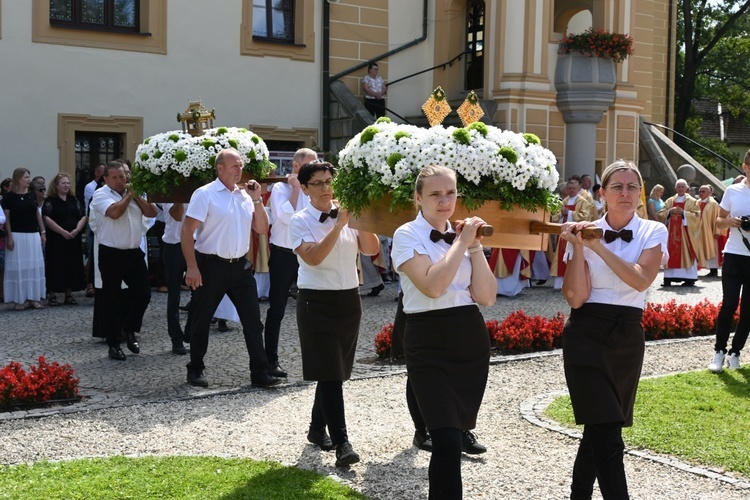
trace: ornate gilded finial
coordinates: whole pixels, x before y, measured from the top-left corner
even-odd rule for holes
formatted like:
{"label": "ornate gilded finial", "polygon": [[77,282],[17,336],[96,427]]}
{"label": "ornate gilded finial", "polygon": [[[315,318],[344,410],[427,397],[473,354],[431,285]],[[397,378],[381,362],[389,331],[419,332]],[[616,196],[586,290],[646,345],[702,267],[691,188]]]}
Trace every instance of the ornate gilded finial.
{"label": "ornate gilded finial", "polygon": [[452,110],[446,99],[445,100],[446,95],[442,88],[439,85],[431,94],[430,98],[423,104],[422,109],[428,119],[431,127],[434,126],[439,125]]}
{"label": "ornate gilded finial", "polygon": [[213,128],[213,120],[215,117],[215,110],[209,110],[202,105],[200,98],[196,101],[189,101],[189,106],[185,111],[177,115],[177,120],[182,123],[182,128],[183,132],[189,132],[193,137],[203,135],[207,129]]}
{"label": "ornate gilded finial", "polygon": [[470,91],[462,105],[458,108],[457,112],[464,126],[465,127],[481,119],[485,115],[481,107],[478,103],[479,100],[477,95],[473,90]]}

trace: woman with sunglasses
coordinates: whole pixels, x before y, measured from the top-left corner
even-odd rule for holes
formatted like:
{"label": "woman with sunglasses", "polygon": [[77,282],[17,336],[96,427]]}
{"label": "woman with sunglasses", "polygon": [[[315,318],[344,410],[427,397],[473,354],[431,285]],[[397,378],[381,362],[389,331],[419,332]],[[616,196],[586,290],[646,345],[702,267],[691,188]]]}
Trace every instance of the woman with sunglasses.
{"label": "woman with sunglasses", "polygon": [[297,176],[303,193],[309,197],[309,205],[292,216],[289,228],[291,247],[299,260],[297,308],[297,321],[301,349],[304,380],[317,381],[310,426],[307,439],[325,451],[336,449],[336,467],[344,467],[359,462],[360,458],[349,442],[346,424],[343,394],[343,381],[350,378],[352,370],[362,312],[356,263],[357,254],[373,255],[379,252],[379,241],[377,235],[352,229],[348,225],[349,213],[335,205],[331,186],[335,170],[332,164],[316,160],[302,166]]}

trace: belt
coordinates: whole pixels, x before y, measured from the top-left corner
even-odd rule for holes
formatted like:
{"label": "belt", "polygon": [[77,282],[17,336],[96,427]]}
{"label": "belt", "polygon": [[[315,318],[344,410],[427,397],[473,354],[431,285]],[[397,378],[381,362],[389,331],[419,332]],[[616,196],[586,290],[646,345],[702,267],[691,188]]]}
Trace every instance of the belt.
{"label": "belt", "polygon": [[220,256],[213,254],[203,254],[205,257],[211,260],[216,260],[229,263],[234,263],[238,262],[242,260],[246,260],[245,256],[234,258],[224,258]]}
{"label": "belt", "polygon": [[277,250],[289,253],[294,254],[293,250],[289,248],[278,246],[279,245],[270,244],[270,247]]}

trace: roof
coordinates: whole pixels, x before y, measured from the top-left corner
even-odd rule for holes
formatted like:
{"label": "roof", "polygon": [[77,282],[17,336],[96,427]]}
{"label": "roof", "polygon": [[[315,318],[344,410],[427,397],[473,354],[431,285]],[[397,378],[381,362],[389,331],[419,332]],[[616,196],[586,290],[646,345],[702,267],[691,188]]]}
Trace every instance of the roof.
{"label": "roof", "polygon": [[[718,111],[718,105],[707,99],[693,99],[693,106],[695,113],[703,119],[703,121],[699,130],[701,135],[708,138],[720,139],[720,123]],[[724,127],[725,141],[729,144],[750,144],[750,115],[744,114],[737,116],[731,115],[727,110],[723,110],[722,115]]]}

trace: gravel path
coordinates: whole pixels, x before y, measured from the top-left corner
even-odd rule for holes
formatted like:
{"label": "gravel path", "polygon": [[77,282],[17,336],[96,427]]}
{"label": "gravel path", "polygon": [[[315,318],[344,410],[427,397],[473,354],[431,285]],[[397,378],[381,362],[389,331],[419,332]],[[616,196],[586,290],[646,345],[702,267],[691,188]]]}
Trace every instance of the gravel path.
{"label": "gravel path", "polygon": [[[404,397],[405,379],[401,367],[391,366],[385,374],[376,374],[383,368],[361,369],[356,378],[344,384],[350,441],[363,460],[346,471],[334,468],[335,454],[322,452],[305,442],[314,386],[296,380],[279,390],[256,390],[237,385],[231,394],[186,398],[181,393],[173,400],[149,402],[30,418],[0,420],[0,462],[6,464],[28,463],[43,459],[52,460],[119,455],[210,455],[273,460],[311,470],[340,479],[374,499],[426,499],[429,455],[411,446],[412,430]],[[464,456],[462,467],[465,499],[567,499],[570,474],[578,442],[571,437],[530,422],[524,415],[534,417],[529,403],[553,391],[565,391],[561,355],[557,352],[538,355],[494,358],[476,432],[489,451],[478,457]],[[731,485],[732,476],[721,475],[721,480],[705,477],[722,471],[690,471],[628,454],[625,459],[632,499],[748,499],[750,494],[746,484]],[[648,345],[643,376],[653,376],[705,368],[712,348],[713,338]],[[499,298],[497,308],[508,310],[523,308],[526,312],[548,314],[549,310],[561,310],[557,292],[542,288],[513,299]],[[673,297],[692,304],[707,297],[717,302],[717,281],[693,290],[679,291],[654,288],[651,300],[663,302]],[[379,325],[387,312],[379,311],[370,321]],[[391,296],[382,299],[383,307],[393,307]],[[4,358],[13,349],[5,346],[0,353]],[[15,313],[1,313],[6,321]],[[106,387],[106,373],[98,374]]]}

